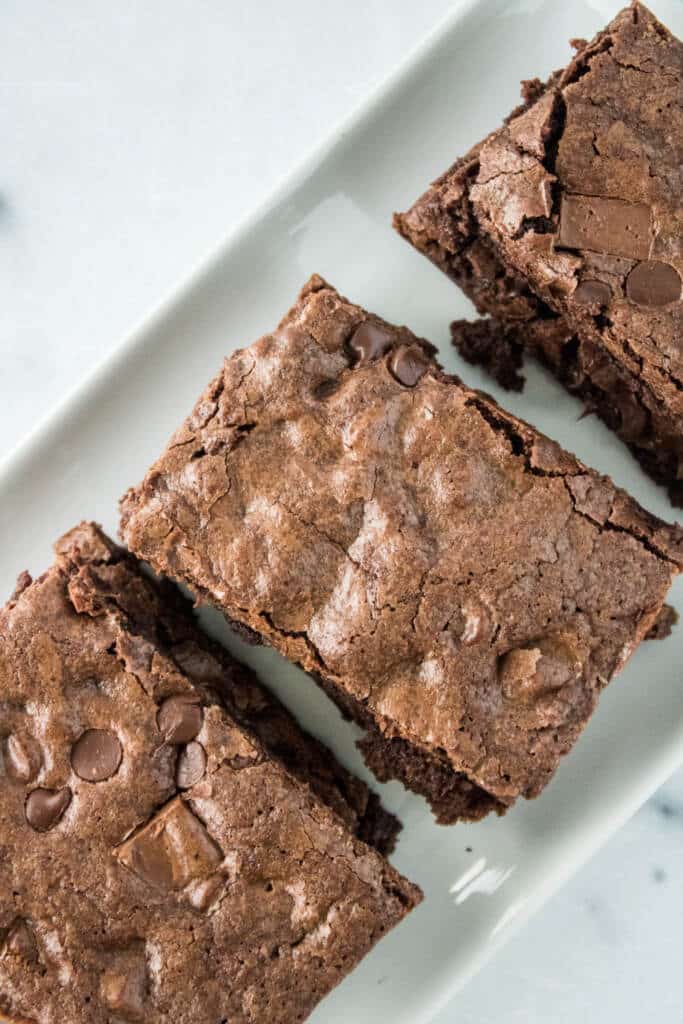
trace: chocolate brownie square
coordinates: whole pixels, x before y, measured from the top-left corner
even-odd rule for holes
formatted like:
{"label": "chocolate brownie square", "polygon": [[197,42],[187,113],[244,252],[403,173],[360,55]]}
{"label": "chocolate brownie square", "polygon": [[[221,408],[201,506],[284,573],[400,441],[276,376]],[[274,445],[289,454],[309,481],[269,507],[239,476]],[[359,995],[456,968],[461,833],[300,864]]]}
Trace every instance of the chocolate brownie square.
{"label": "chocolate brownie square", "polygon": [[652,478],[667,484],[676,504],[683,498],[683,327],[683,45],[642,4],[634,2],[591,41],[577,40],[574,60],[543,84],[536,80],[523,83],[525,101],[501,126],[444,173],[406,213],[395,216],[396,229],[464,289],[479,310],[494,319],[476,327],[454,324],[454,339],[467,359],[487,365],[503,386],[519,387],[522,350],[532,351],[623,439]]}
{"label": "chocolate brownie square", "polygon": [[140,573],[137,565],[93,526],[84,523],[59,541],[55,565],[34,583],[25,573],[0,620],[0,1019],[45,1024],[107,1024],[124,1021],[253,1024],[300,1021],[421,898],[419,890],[400,876],[360,834],[385,847],[394,829],[393,822],[320,744],[306,736],[249,672],[201,634],[182,600]]}
{"label": "chocolate brownie square", "polygon": [[625,493],[486,397],[439,371],[430,344],[347,301],[319,277],[313,277],[276,330],[228,358],[142,482],[122,501],[122,534],[132,551],[298,663],[368,732],[361,747],[379,779],[397,778],[428,798],[440,822],[474,819],[540,793],[590,717],[601,690],[655,623],[667,591],[683,560],[682,532],[648,515]]}

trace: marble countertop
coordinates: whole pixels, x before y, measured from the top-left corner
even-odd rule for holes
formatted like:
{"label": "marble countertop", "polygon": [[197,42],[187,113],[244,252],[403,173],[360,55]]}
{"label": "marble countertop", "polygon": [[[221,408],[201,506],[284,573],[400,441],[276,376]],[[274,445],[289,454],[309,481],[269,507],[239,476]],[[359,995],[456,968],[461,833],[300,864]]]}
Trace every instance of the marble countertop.
{"label": "marble countertop", "polygon": [[[0,332],[2,399],[0,403],[0,455],[4,454],[220,240],[338,120],[380,80],[414,42],[448,11],[450,0],[351,0],[327,13],[313,0],[240,4],[232,0],[69,0],[61,5],[42,0],[6,0],[0,7]],[[511,1024],[527,1022],[630,1024],[645,1018],[666,1024],[681,1021],[677,932],[683,898],[683,771],[676,775],[471,983],[438,1018],[438,1024]]]}

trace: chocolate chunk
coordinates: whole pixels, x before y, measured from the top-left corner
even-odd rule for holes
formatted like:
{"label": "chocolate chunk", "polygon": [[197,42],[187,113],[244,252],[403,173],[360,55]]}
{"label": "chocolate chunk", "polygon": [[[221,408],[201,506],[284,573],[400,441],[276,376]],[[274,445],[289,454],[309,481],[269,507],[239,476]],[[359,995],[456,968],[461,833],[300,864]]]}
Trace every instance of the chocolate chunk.
{"label": "chocolate chunk", "polygon": [[400,383],[407,387],[414,387],[426,372],[430,365],[430,361],[421,348],[416,345],[400,346],[393,354],[389,362],[389,367],[392,374]]}
{"label": "chocolate chunk", "polygon": [[383,356],[390,348],[395,337],[390,331],[379,324],[366,320],[354,332],[348,340],[348,345],[355,357],[358,365],[363,365],[371,362]]}
{"label": "chocolate chunk", "polygon": [[206,756],[204,748],[198,741],[191,741],[179,754],[176,772],[176,782],[179,788],[186,789],[190,788],[200,781],[206,771]]}
{"label": "chocolate chunk", "polygon": [[629,274],[626,283],[626,294],[631,301],[639,305],[651,307],[663,306],[681,300],[681,277],[675,268],[669,264],[661,262],[648,260],[638,264]]}
{"label": "chocolate chunk", "polygon": [[122,757],[122,749],[118,738],[112,733],[106,730],[90,729],[83,733],[74,745],[71,754],[71,764],[76,774],[85,781],[94,782],[104,781],[114,775],[120,765]]}
{"label": "chocolate chunk", "polygon": [[72,795],[68,786],[58,790],[43,788],[39,788],[32,791],[27,798],[25,805],[25,816],[29,825],[37,831],[48,831],[58,823],[71,801]]}
{"label": "chocolate chunk", "polygon": [[196,737],[202,727],[203,713],[197,694],[180,694],[166,699],[161,705],[157,715],[157,723],[166,743],[179,744],[188,743]]}
{"label": "chocolate chunk", "polygon": [[26,783],[32,781],[38,774],[41,764],[41,756],[36,744],[32,739],[13,734],[7,737],[4,747],[4,758],[5,768],[8,776],[18,782]]}
{"label": "chocolate chunk", "polygon": [[131,870],[145,881],[156,888],[174,890],[184,888],[191,880],[211,875],[223,859],[221,851],[209,834],[203,823],[195,816],[182,798],[176,797],[157,814],[140,830],[115,851],[120,860]]}
{"label": "chocolate chunk", "polygon": [[608,285],[600,281],[587,279],[580,282],[573,294],[574,301],[580,305],[604,307],[608,306],[611,300],[611,290]]}
{"label": "chocolate chunk", "polygon": [[18,918],[11,926],[7,934],[4,949],[5,954],[19,957],[28,963],[36,963],[38,959],[37,945],[33,932],[25,920]]}
{"label": "chocolate chunk", "polygon": [[644,204],[602,197],[565,194],[562,198],[560,220],[559,245],[571,249],[588,250],[636,259],[647,258],[650,248],[651,212],[649,207]]}
{"label": "chocolate chunk", "polygon": [[129,868],[143,880],[156,888],[171,890],[174,886],[173,867],[167,847],[162,841],[156,842],[153,834],[148,837],[139,838],[131,842],[130,850],[128,855],[122,852],[121,859]]}

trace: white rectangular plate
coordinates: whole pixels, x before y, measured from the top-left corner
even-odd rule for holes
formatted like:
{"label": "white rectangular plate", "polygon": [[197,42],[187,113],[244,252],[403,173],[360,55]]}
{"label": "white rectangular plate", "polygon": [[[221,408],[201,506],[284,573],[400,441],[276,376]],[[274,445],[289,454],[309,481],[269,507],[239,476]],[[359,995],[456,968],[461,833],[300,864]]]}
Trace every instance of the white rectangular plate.
{"label": "white rectangular plate", "polygon": [[[544,75],[569,59],[568,37],[591,36],[621,5],[611,2],[559,4],[553,0],[484,0],[459,4],[451,16],[373,97],[334,134],[247,223],[70,398],[59,407],[0,467],[0,592],[8,594],[20,569],[40,573],[50,562],[53,539],[81,518],[94,518],[115,534],[118,499],[140,477],[227,353],[274,327],[309,274],[316,270],[356,302],[439,343],[445,366],[492,392],[507,406],[626,487],[649,509],[669,520],[675,516],[662,491],[647,481],[620,443],[593,418],[577,421],[580,406],[539,370],[531,369],[524,395],[499,394],[489,380],[460,363],[448,345],[448,321],[470,310],[456,288],[390,230],[391,212],[406,207],[435,175],[501,120],[517,102],[519,79]],[[381,944],[313,1016],[319,1023],[391,1021],[395,1024],[426,1024],[472,973],[612,833],[683,760],[683,629],[664,642],[644,644],[604,696],[594,720],[541,799],[518,806],[505,817],[472,826],[437,827],[423,802],[394,784],[382,788],[384,799],[406,824],[394,863],[425,889],[425,904]],[[269,650],[248,649],[244,655],[312,730],[320,735],[354,771],[369,778],[353,745],[356,734],[308,679]],[[681,2],[661,0],[654,9],[676,33],[683,31]],[[215,631],[223,628],[215,613],[205,617]],[[673,603],[683,604],[678,586]]]}

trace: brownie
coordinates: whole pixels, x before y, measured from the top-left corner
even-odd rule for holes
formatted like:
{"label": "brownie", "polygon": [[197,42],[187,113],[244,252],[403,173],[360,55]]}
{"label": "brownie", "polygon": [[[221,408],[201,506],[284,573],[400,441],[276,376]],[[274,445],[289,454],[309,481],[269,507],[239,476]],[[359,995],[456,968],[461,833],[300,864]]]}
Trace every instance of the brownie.
{"label": "brownie", "polygon": [[667,591],[683,560],[683,533],[650,516],[622,491],[486,397],[441,372],[427,343],[348,302],[319,277],[313,277],[275,331],[229,357],[139,487],[130,490],[122,500],[122,535],[135,553],[299,664],[367,731],[360,747],[379,779],[397,778],[429,799],[439,822],[478,818],[540,792],[592,713],[600,691],[655,623]]}
{"label": "brownie", "polygon": [[288,713],[233,659],[201,634],[184,604],[150,579],[95,527],[84,523],[59,541],[55,565],[34,583],[26,573],[0,616],[0,1019],[45,1024],[109,1024],[124,1021],[230,1024],[300,1021],[421,898],[419,890],[400,876],[360,833],[385,845],[392,823],[321,745],[305,736]]}
{"label": "brownie", "polygon": [[553,74],[544,85],[537,80],[523,83],[524,102],[503,124],[445,172],[407,212],[394,218],[398,231],[462,287],[480,311],[495,319],[477,330],[455,325],[454,338],[466,358],[487,365],[502,385],[518,387],[521,351],[532,351],[619,435],[653,478],[668,485],[673,501],[683,501],[683,307],[680,296],[683,267],[683,45],[640,3],[632,3],[589,43],[575,39],[576,55],[566,68]]}

